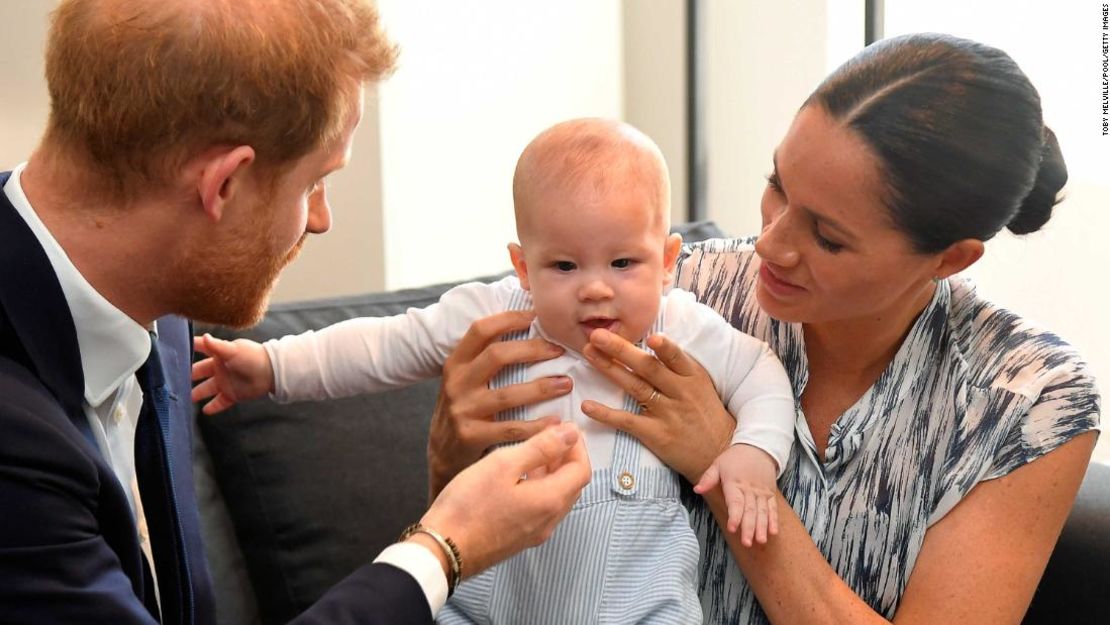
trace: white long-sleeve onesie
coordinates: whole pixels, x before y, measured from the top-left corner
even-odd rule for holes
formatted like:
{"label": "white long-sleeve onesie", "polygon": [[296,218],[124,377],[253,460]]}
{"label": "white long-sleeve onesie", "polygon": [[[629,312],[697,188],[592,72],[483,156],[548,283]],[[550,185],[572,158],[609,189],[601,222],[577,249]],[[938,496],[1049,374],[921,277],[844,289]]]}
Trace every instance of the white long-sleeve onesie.
{"label": "white long-sleeve onesie", "polygon": [[[475,320],[507,310],[510,299],[522,291],[517,277],[508,277],[492,284],[468,283],[451,289],[435,305],[390,317],[349,319],[320,330],[268,341],[265,345],[275,372],[275,397],[280,401],[335,398],[402,387],[440,374],[444,362]],[[733,328],[713,310],[695,301],[692,294],[674,288],[662,296],[660,309],[665,333],[706,369],[727,409],[738,420],[732,442],[751,444],[770,454],[782,472],[794,439],[795,399],[784,368],[766,344]],[[610,465],[616,431],[582,414],[581,402],[590,399],[612,407],[621,407],[625,392],[594,369],[583,356],[569,349],[563,356],[528,366],[528,379],[565,374],[575,382],[571,394],[528,407],[525,416],[530,419],[553,414],[576,422],[584,432],[591,463],[595,469]],[[645,448],[640,466],[661,466],[661,462]],[[537,321],[533,323],[529,336],[546,336]]]}

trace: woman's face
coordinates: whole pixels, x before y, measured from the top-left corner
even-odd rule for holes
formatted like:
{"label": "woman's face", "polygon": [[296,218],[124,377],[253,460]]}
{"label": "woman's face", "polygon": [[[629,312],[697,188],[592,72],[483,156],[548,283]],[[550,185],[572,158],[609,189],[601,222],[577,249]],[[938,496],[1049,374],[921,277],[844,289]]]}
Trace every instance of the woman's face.
{"label": "woman's face", "polygon": [[905,235],[896,229],[882,200],[883,190],[878,162],[867,145],[853,131],[830,119],[820,106],[808,106],[799,113],[775,154],[774,167],[761,201],[763,231],[755,247],[761,261],[757,293],[759,303],[768,314],[780,320],[813,324],[856,320],[881,321],[910,306],[923,307],[931,295],[937,256],[916,253]]}

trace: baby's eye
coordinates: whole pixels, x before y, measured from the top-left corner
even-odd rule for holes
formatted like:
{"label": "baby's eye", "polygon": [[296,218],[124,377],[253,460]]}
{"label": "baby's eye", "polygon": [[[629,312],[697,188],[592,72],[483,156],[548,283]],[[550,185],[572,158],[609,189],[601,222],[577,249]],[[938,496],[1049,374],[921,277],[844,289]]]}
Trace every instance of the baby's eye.
{"label": "baby's eye", "polygon": [[620,258],[612,261],[611,265],[615,268],[622,269],[630,267],[634,262],[634,260],[629,258]]}
{"label": "baby's eye", "polygon": [[564,272],[568,272],[573,271],[576,267],[575,263],[568,261],[556,261],[553,266],[559,271]]}

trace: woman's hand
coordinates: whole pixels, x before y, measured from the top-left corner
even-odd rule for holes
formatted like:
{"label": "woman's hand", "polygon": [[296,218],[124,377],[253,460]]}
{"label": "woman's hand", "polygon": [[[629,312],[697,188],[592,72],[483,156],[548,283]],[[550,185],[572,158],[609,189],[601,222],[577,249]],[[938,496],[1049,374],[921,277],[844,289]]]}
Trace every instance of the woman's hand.
{"label": "woman's hand", "polygon": [[563,349],[540,338],[518,341],[500,341],[502,335],[529,327],[535,315],[530,311],[508,311],[475,321],[445,363],[439,395],[431,423],[428,450],[430,499],[434,499],[455,475],[476,461],[494,444],[524,440],[560,420],[556,415],[533,421],[495,421],[496,414],[501,411],[538,402],[565,394],[572,389],[572,381],[566,377],[544,378],[491,390],[488,383],[504,366],[546,360],[562,355]]}
{"label": "woman's hand", "polygon": [[593,401],[584,401],[582,409],[590,417],[633,435],[668,465],[692,483],[697,481],[718,455],[727,447],[736,424],[723,405],[708,375],[702,367],[666,336],[659,334],[648,337],[647,344],[657,355],[652,356],[616,334],[601,329],[593,331],[583,353],[598,370],[621,387],[644,407],[639,415],[605,406]]}

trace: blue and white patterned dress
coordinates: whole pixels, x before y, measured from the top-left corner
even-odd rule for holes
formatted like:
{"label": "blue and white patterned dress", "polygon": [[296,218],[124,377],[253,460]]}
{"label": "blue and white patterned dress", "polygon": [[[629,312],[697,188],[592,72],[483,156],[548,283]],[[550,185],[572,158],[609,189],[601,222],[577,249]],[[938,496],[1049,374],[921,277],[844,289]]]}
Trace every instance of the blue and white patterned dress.
{"label": "blue and white patterned dress", "polygon": [[[794,450],[780,481],[781,489],[833,569],[878,613],[890,619],[895,614],[928,528],[954,507],[978,483],[1004,475],[1040,457],[1079,434],[1098,428],[1100,403],[1093,376],[1075,350],[1056,336],[980,298],[967,280],[954,278],[939,283],[933,298],[913,326],[893,360],[873,386],[833,424],[824,462],[819,461],[810,432],[799,409]],[[690,291],[742,331],[767,342],[784,363],[798,398],[807,384],[808,369],[801,326],[773,320],[759,308],[754,291],[759,263],[752,240],[713,240],[687,246],[680,259],[677,286]],[[707,623],[765,623],[769,622],[734,561],[712,515],[698,497],[686,496],[703,552],[700,575],[704,618]]]}

